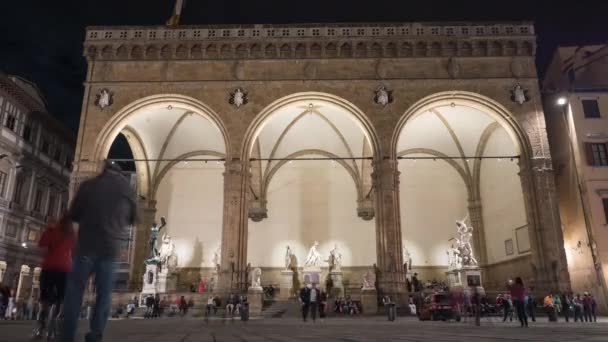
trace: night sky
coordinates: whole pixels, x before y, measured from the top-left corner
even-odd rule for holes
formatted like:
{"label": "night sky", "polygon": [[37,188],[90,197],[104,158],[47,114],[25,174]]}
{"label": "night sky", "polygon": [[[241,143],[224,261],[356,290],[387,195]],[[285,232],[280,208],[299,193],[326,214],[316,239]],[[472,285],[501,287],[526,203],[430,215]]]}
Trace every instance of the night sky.
{"label": "night sky", "polygon": [[[229,1],[187,0],[183,15],[182,24],[224,24],[344,22],[427,21],[458,21],[535,20],[539,43],[537,65],[541,75],[556,45],[572,45],[608,42],[608,0],[535,1],[507,0],[454,0],[450,1],[424,0],[376,0],[372,1],[354,0],[347,1],[339,0],[233,0]],[[81,52],[85,26],[90,25],[162,25],[170,15],[174,0],[0,0],[0,69],[9,74],[17,74],[37,83],[46,97],[49,111],[73,130],[77,132],[86,70],[86,64]]]}

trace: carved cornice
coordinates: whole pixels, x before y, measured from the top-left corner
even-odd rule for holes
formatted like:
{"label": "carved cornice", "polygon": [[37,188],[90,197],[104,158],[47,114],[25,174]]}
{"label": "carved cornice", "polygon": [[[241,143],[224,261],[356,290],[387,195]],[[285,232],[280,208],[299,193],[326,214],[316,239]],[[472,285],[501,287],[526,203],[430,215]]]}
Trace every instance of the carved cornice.
{"label": "carved cornice", "polygon": [[135,26],[113,27],[87,27],[84,54],[89,59],[111,60],[224,59],[329,58],[385,58],[475,56],[530,56],[535,54],[536,37],[532,23],[507,23],[487,24],[465,23],[396,23],[392,24],[347,24],[301,25],[205,26],[185,26],[174,28],[162,26],[147,27]]}

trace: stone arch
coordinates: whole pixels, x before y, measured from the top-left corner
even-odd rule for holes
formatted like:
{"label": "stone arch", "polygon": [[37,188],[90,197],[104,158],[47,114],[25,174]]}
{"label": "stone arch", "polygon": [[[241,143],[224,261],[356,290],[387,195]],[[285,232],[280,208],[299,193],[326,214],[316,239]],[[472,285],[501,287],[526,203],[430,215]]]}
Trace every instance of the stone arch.
{"label": "stone arch", "polygon": [[204,117],[214,124],[220,132],[224,140],[226,155],[230,155],[231,147],[226,128],[218,114],[208,106],[196,99],[187,96],[176,94],[159,94],[146,97],[133,102],[125,106],[119,110],[109,119],[101,130],[96,139],[95,148],[93,154],[93,161],[100,161],[105,159],[113,142],[116,137],[124,128],[125,121],[130,117],[136,114],[136,112],[145,108],[155,108],[171,106],[183,108],[196,114]]}
{"label": "stone arch", "polygon": [[358,42],[355,48],[355,57],[367,57],[367,47],[365,43],[363,42]]}
{"label": "stone arch", "polygon": [[158,57],[158,48],[154,45],[150,45],[146,50],[146,58],[151,59],[159,58]]}
{"label": "stone arch", "polygon": [[141,46],[137,45],[131,49],[131,53],[130,54],[132,59],[139,59],[143,58],[144,54],[143,48]]}
{"label": "stone arch", "polygon": [[322,56],[322,47],[317,43],[313,43],[310,48],[310,57],[317,58],[323,57]]}
{"label": "stone arch", "polygon": [[[352,179],[357,190],[358,199],[359,201],[364,194],[362,194],[362,185],[358,176],[355,169],[345,161],[340,159],[334,160],[339,164],[348,172]],[[322,150],[302,150],[290,154],[285,158],[296,158],[307,155],[317,155],[326,157],[331,158],[338,158],[338,156],[330,152]],[[263,198],[266,198],[269,184],[276,173],[281,167],[289,162],[286,160],[282,160],[270,170],[268,176],[264,179],[264,183],[262,187],[264,193],[261,194]]]}
{"label": "stone arch", "polygon": [[101,54],[103,58],[107,58],[108,59],[113,57],[114,55],[114,50],[112,46],[110,45],[105,45],[101,51]]}
{"label": "stone arch", "polygon": [[512,41],[508,41],[505,45],[505,55],[510,56],[516,55],[517,49],[516,43]]}
{"label": "stone arch", "polygon": [[427,55],[432,57],[436,57],[441,55],[442,51],[441,44],[438,42],[433,42],[430,47]]}
{"label": "stone arch", "polygon": [[209,44],[208,44],[205,49],[205,55],[206,57],[211,59],[215,59],[219,58],[219,54],[217,45],[213,43]]}
{"label": "stone arch", "polygon": [[117,48],[116,53],[116,57],[120,58],[121,59],[125,59],[129,57],[129,52],[126,46],[125,45],[121,45]]}
{"label": "stone arch", "polygon": [[160,51],[160,57],[164,59],[166,59],[171,58],[173,54],[173,50],[171,46],[167,44],[162,47]]}
{"label": "stone arch", "polygon": [[373,43],[370,49],[370,57],[382,57],[383,53],[383,49],[381,45],[378,43]]}
{"label": "stone arch", "polygon": [[399,54],[401,57],[410,57],[413,55],[413,51],[412,44],[408,42],[405,42],[400,45],[400,49]]}
{"label": "stone arch", "polygon": [[188,49],[185,45],[181,44],[176,48],[175,56],[178,58],[185,59],[183,58],[188,58]]}
{"label": "stone arch", "polygon": [[247,58],[248,56],[248,50],[246,45],[244,44],[239,44],[236,48],[236,57],[239,58]]}
{"label": "stone arch", "polygon": [[387,57],[397,57],[397,48],[395,43],[391,42],[387,44],[385,48],[384,55]]}
{"label": "stone arch", "polygon": [[450,41],[444,44],[446,45],[444,46],[442,51],[442,55],[445,56],[449,57],[456,56],[457,49],[457,45],[456,42],[452,41]]}
{"label": "stone arch", "polygon": [[202,58],[202,47],[200,44],[196,44],[192,46],[190,50],[190,56],[193,58]]}
{"label": "stone arch", "polygon": [[414,51],[414,56],[417,57],[423,57],[427,55],[427,43],[421,41],[416,44]]}
{"label": "stone arch", "polygon": [[493,41],[489,44],[488,49],[488,56],[501,56],[502,54],[502,46],[500,42],[496,41]]}
{"label": "stone arch", "polygon": [[307,56],[306,46],[303,44],[302,43],[298,43],[295,48],[295,58],[306,58]]}
{"label": "stone arch", "polygon": [[263,56],[262,50],[260,45],[256,43],[252,45],[250,49],[250,53],[251,57],[256,58],[262,58]]}
{"label": "stone arch", "polygon": [[471,43],[467,42],[462,42],[459,49],[459,56],[467,57],[472,56],[473,52],[473,49]]}
{"label": "stone arch", "polygon": [[[522,208],[517,211],[525,220],[531,247],[531,257],[536,258],[541,253],[539,242],[539,231],[538,204],[535,199],[534,186],[524,179],[531,168],[533,152],[528,136],[516,119],[504,106],[492,99],[476,93],[460,91],[438,93],[428,96],[414,103],[399,120],[394,130],[391,142],[390,158],[398,158],[402,151],[398,151],[399,140],[404,138],[402,132],[407,123],[419,115],[431,112],[436,108],[462,106],[474,109],[485,114],[492,119],[493,123],[485,127],[476,145],[475,156],[482,155],[490,138],[498,128],[502,128],[504,138],[511,141],[515,155],[506,157],[519,164],[510,176],[518,178],[508,178],[521,186]],[[468,210],[471,220],[476,220],[475,226],[480,228],[474,238],[477,250],[478,256],[482,262],[487,262],[489,253],[484,226],[493,223],[492,227],[496,228],[496,217],[486,222],[482,214],[482,202],[480,180],[481,160],[475,159],[471,168],[467,158],[466,162],[461,146],[457,142],[458,155],[462,155],[462,167],[454,167],[465,181],[468,194]],[[431,151],[414,151],[420,153],[439,156]],[[497,203],[495,198],[488,203]]]}
{"label": "stone arch", "polygon": [[95,58],[97,55],[97,48],[94,46],[89,46],[87,50],[87,56],[90,58]]}
{"label": "stone arch", "polygon": [[348,43],[344,43],[340,46],[339,53],[339,57],[346,58],[351,57],[352,55],[352,48],[350,44]]}
{"label": "stone arch", "polygon": [[291,47],[289,44],[285,43],[280,48],[280,57],[283,58],[290,58],[292,54]]}
{"label": "stone arch", "polygon": [[265,57],[270,58],[276,57],[277,53],[276,46],[272,44],[270,44],[265,47]]}
{"label": "stone arch", "polygon": [[328,102],[341,108],[353,115],[361,126],[363,132],[372,149],[372,154],[375,158],[380,155],[380,146],[375,129],[371,122],[363,112],[353,104],[345,99],[332,94],[317,92],[303,92],[289,95],[275,101],[264,108],[251,123],[245,134],[241,148],[241,160],[248,161],[256,138],[262,129],[264,125],[272,116],[274,112],[283,107],[299,101],[317,101]]}
{"label": "stone arch", "polygon": [[337,46],[335,43],[331,42],[327,44],[325,48],[325,56],[330,58],[337,57],[338,55],[338,51]]}
{"label": "stone arch", "polygon": [[227,44],[223,44],[220,49],[219,54],[220,58],[227,59],[233,58],[233,50],[231,45]]}
{"label": "stone arch", "polygon": [[526,56],[530,56],[534,54],[534,48],[532,43],[528,41],[523,41],[525,42],[521,43],[519,56],[520,55]]}
{"label": "stone arch", "polygon": [[449,105],[453,103],[466,105],[492,115],[507,131],[518,148],[519,152],[523,159],[529,159],[532,155],[532,149],[526,133],[517,122],[514,116],[501,104],[494,100],[480,94],[462,91],[449,91],[434,94],[421,99],[412,105],[402,116],[398,122],[393,132],[390,155],[394,158],[397,156],[397,145],[400,133],[405,125],[411,118],[424,111],[430,108],[445,104]]}

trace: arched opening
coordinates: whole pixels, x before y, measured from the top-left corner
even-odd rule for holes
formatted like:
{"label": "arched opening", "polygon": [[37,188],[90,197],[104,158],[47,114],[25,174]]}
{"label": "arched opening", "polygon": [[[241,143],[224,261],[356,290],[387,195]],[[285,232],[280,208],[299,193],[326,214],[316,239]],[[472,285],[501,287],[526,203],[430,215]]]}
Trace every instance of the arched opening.
{"label": "arched opening", "polygon": [[[376,139],[364,115],[350,103],[331,95],[318,93],[301,93],[279,100],[267,107],[254,121],[247,134],[243,152],[243,160],[250,160],[252,202],[248,232],[247,260],[254,267],[264,267],[263,283],[279,283],[280,271],[284,269],[284,258],[286,247],[290,247],[296,258],[296,267],[302,268],[309,249],[315,241],[319,242],[318,250],[325,261],[328,257],[329,251],[336,246],[342,255],[342,269],[347,270],[354,281],[360,282],[361,274],[376,262],[374,207],[372,201],[372,159],[377,149]],[[326,270],[328,263],[322,262],[320,266]]]}
{"label": "arched opening", "polygon": [[[129,105],[114,115],[99,135],[96,154],[98,160],[109,158],[133,160],[124,162],[117,160],[123,167],[134,171],[138,195],[144,206],[154,211],[153,219],[158,222],[161,216],[165,216],[169,225],[160,233],[169,235],[175,247],[180,283],[195,282],[201,276],[209,278],[213,269],[212,259],[221,242],[223,210],[223,160],[229,148],[222,125],[216,115],[207,107],[193,99],[176,95],[160,95],[146,98]],[[146,226],[152,224],[144,220],[140,223]],[[147,248],[142,245],[135,248]]]}
{"label": "arched opening", "polygon": [[[509,267],[519,269],[520,275],[528,275],[531,261],[530,225],[526,200],[519,173],[520,169],[519,161],[527,158],[527,150],[525,141],[506,112],[493,102],[478,95],[465,93],[436,94],[417,103],[402,119],[397,129],[394,141],[395,155],[399,158],[400,184],[400,212],[405,259],[411,257],[412,273],[417,272],[422,280],[445,280],[449,261],[447,252],[457,236],[455,221],[465,219],[474,228],[473,247],[475,257],[486,271],[486,277],[497,267]],[[485,285],[491,287],[497,284],[487,280]]]}

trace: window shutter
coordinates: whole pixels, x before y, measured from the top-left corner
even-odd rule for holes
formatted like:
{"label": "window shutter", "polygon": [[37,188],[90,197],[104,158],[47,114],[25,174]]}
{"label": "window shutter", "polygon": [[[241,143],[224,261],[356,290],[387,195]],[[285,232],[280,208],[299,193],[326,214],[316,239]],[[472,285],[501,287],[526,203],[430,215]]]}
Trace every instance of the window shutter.
{"label": "window shutter", "polygon": [[593,159],[593,155],[592,144],[590,143],[584,143],[585,154],[587,162],[587,165],[592,166],[594,165]]}

